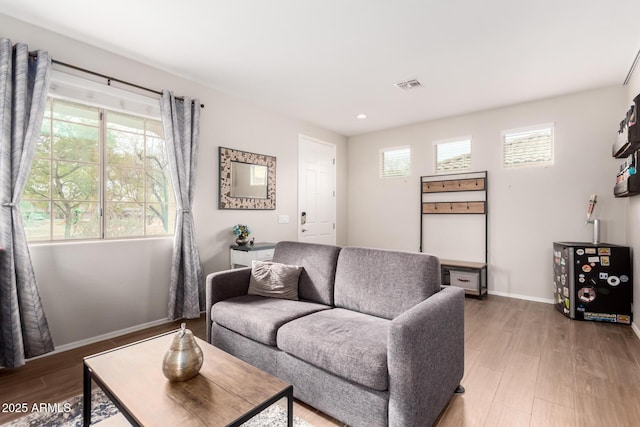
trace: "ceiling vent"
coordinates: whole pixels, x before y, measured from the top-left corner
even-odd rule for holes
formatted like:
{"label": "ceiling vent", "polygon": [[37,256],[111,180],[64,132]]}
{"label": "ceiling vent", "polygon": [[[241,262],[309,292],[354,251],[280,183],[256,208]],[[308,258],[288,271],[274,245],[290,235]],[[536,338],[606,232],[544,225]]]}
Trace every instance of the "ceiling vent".
{"label": "ceiling vent", "polygon": [[406,91],[415,89],[420,88],[424,85],[418,80],[414,78],[415,79],[410,79],[408,80],[395,83],[395,86],[401,89]]}

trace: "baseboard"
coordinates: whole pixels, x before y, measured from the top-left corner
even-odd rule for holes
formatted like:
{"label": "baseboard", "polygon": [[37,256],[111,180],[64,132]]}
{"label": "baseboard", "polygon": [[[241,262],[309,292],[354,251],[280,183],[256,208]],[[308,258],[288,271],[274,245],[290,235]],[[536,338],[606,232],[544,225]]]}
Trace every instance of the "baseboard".
{"label": "baseboard", "polygon": [[56,346],[54,351],[46,354],[29,359],[26,361],[33,360],[70,350],[87,345],[117,337],[149,328],[172,322],[167,318],[154,321],[115,331],[101,335],[78,341],[67,344]]}
{"label": "baseboard", "polygon": [[640,338],[640,328],[636,322],[632,322],[631,327],[634,332],[638,338],[639,340]]}
{"label": "baseboard", "polygon": [[497,291],[493,290],[489,290],[488,293],[490,295],[495,295],[510,298],[520,299],[529,301],[545,303],[550,304],[554,304],[553,299],[548,299],[528,296]]}

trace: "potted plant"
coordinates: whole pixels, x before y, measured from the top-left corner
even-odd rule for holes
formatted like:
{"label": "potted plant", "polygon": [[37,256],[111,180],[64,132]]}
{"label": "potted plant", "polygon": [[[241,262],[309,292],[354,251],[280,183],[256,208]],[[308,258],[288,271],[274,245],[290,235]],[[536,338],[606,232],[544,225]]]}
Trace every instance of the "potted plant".
{"label": "potted plant", "polygon": [[236,236],[236,241],[235,239],[237,245],[242,246],[246,245],[249,241],[249,236],[251,231],[248,225],[238,224],[233,226],[232,230],[234,235]]}

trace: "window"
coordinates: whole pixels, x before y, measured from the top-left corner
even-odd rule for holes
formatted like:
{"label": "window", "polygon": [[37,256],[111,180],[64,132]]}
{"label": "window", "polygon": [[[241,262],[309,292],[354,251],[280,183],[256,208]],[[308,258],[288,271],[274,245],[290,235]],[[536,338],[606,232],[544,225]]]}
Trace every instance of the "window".
{"label": "window", "polygon": [[267,184],[267,180],[268,168],[262,165],[255,165],[251,164],[250,167],[250,186],[264,186]]}
{"label": "window", "polygon": [[410,176],[410,147],[406,146],[404,147],[397,147],[384,149],[380,150],[380,178],[403,177]]}
{"label": "window", "polygon": [[434,142],[434,153],[435,165],[434,167],[435,173],[442,173],[458,171],[466,171],[471,169],[471,137],[468,138]]}
{"label": "window", "polygon": [[160,120],[110,110],[54,97],[49,97],[35,158],[21,203],[24,224],[29,241],[43,241],[135,237],[173,234],[175,219],[175,203],[169,175]]}
{"label": "window", "polygon": [[523,166],[544,166],[553,164],[553,135],[554,133],[553,124],[546,124],[533,127],[504,131],[503,134],[503,165],[507,168]]}

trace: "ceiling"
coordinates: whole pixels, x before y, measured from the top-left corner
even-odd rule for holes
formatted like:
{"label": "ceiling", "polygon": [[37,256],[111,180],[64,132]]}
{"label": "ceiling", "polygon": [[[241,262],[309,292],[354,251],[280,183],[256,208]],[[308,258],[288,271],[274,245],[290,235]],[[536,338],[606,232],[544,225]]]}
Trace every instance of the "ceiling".
{"label": "ceiling", "polygon": [[[610,85],[622,85],[640,47],[640,0],[561,0],[209,0],[111,0],[104,2],[81,0],[0,0],[0,12],[178,75],[220,91],[246,99],[259,106],[305,120],[347,136]],[[424,86],[410,91],[399,90],[393,83],[417,77]],[[355,118],[360,112],[369,115],[365,120]]]}

